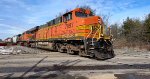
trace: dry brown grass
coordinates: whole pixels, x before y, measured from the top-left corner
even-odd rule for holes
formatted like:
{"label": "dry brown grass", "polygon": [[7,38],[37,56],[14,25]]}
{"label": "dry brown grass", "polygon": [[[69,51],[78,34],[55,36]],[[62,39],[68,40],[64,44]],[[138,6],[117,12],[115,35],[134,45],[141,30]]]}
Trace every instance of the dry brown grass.
{"label": "dry brown grass", "polygon": [[128,42],[126,39],[122,38],[121,39],[117,39],[113,41],[114,48],[122,48],[126,47],[131,48],[132,46],[132,48],[145,49],[149,51],[150,51],[150,44],[144,42],[138,41],[133,40],[133,41]]}

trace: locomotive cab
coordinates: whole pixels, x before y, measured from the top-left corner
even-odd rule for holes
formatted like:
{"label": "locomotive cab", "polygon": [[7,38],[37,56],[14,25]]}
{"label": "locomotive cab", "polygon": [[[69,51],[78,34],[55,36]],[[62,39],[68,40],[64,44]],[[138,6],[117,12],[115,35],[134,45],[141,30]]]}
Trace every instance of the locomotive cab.
{"label": "locomotive cab", "polygon": [[[104,31],[104,25],[102,20],[101,17],[97,16],[94,15],[90,10],[86,9],[76,9],[74,13],[75,13],[75,17],[77,24],[77,29],[78,31],[84,39],[84,44],[83,49],[85,50],[81,51],[82,55],[84,52],[92,57],[96,57],[98,59],[107,59],[112,58],[116,55],[114,55],[113,47],[112,47],[110,35],[106,35]],[[85,33],[82,33],[83,32]]]}

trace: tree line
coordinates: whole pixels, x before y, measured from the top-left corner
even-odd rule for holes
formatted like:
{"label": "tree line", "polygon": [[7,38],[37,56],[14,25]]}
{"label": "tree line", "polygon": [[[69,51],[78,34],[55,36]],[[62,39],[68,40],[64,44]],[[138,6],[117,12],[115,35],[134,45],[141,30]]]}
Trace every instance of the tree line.
{"label": "tree line", "polygon": [[122,45],[119,45],[120,44],[122,44],[123,47],[124,45],[133,46],[138,46],[149,45],[150,43],[150,14],[149,14],[143,19],[145,20],[141,20],[138,18],[133,18],[127,17],[126,20],[123,21],[122,25],[120,25],[116,23],[111,25],[111,32],[113,36],[113,37],[118,43],[119,47],[120,46]]}

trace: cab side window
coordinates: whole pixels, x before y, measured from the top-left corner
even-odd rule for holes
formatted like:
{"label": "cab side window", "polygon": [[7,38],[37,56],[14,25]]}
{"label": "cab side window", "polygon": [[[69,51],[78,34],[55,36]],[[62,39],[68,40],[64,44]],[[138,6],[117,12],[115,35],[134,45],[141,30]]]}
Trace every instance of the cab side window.
{"label": "cab side window", "polygon": [[68,13],[64,15],[63,22],[64,22],[68,21],[72,19],[72,13]]}
{"label": "cab side window", "polygon": [[55,19],[55,23],[57,24],[62,22],[62,17],[59,17]]}
{"label": "cab side window", "polygon": [[72,18],[72,13],[69,13],[68,16],[68,20],[71,20]]}

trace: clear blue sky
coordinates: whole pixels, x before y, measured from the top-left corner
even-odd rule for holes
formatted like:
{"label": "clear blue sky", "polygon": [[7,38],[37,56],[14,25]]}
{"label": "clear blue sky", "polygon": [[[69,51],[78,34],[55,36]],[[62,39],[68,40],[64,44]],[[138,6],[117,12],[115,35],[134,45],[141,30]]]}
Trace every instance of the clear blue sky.
{"label": "clear blue sky", "polygon": [[120,23],[124,20],[122,19],[126,19],[127,16],[137,18],[143,19],[149,12],[150,14],[150,0],[0,0],[0,38],[4,39],[5,38],[10,37],[17,34],[21,33],[26,30],[31,28],[37,25],[40,25],[56,17],[60,12],[64,12],[67,9],[73,9],[78,5],[88,5],[92,7],[90,8],[96,9],[96,14],[109,14],[111,15],[110,20],[110,24],[116,23]]}

